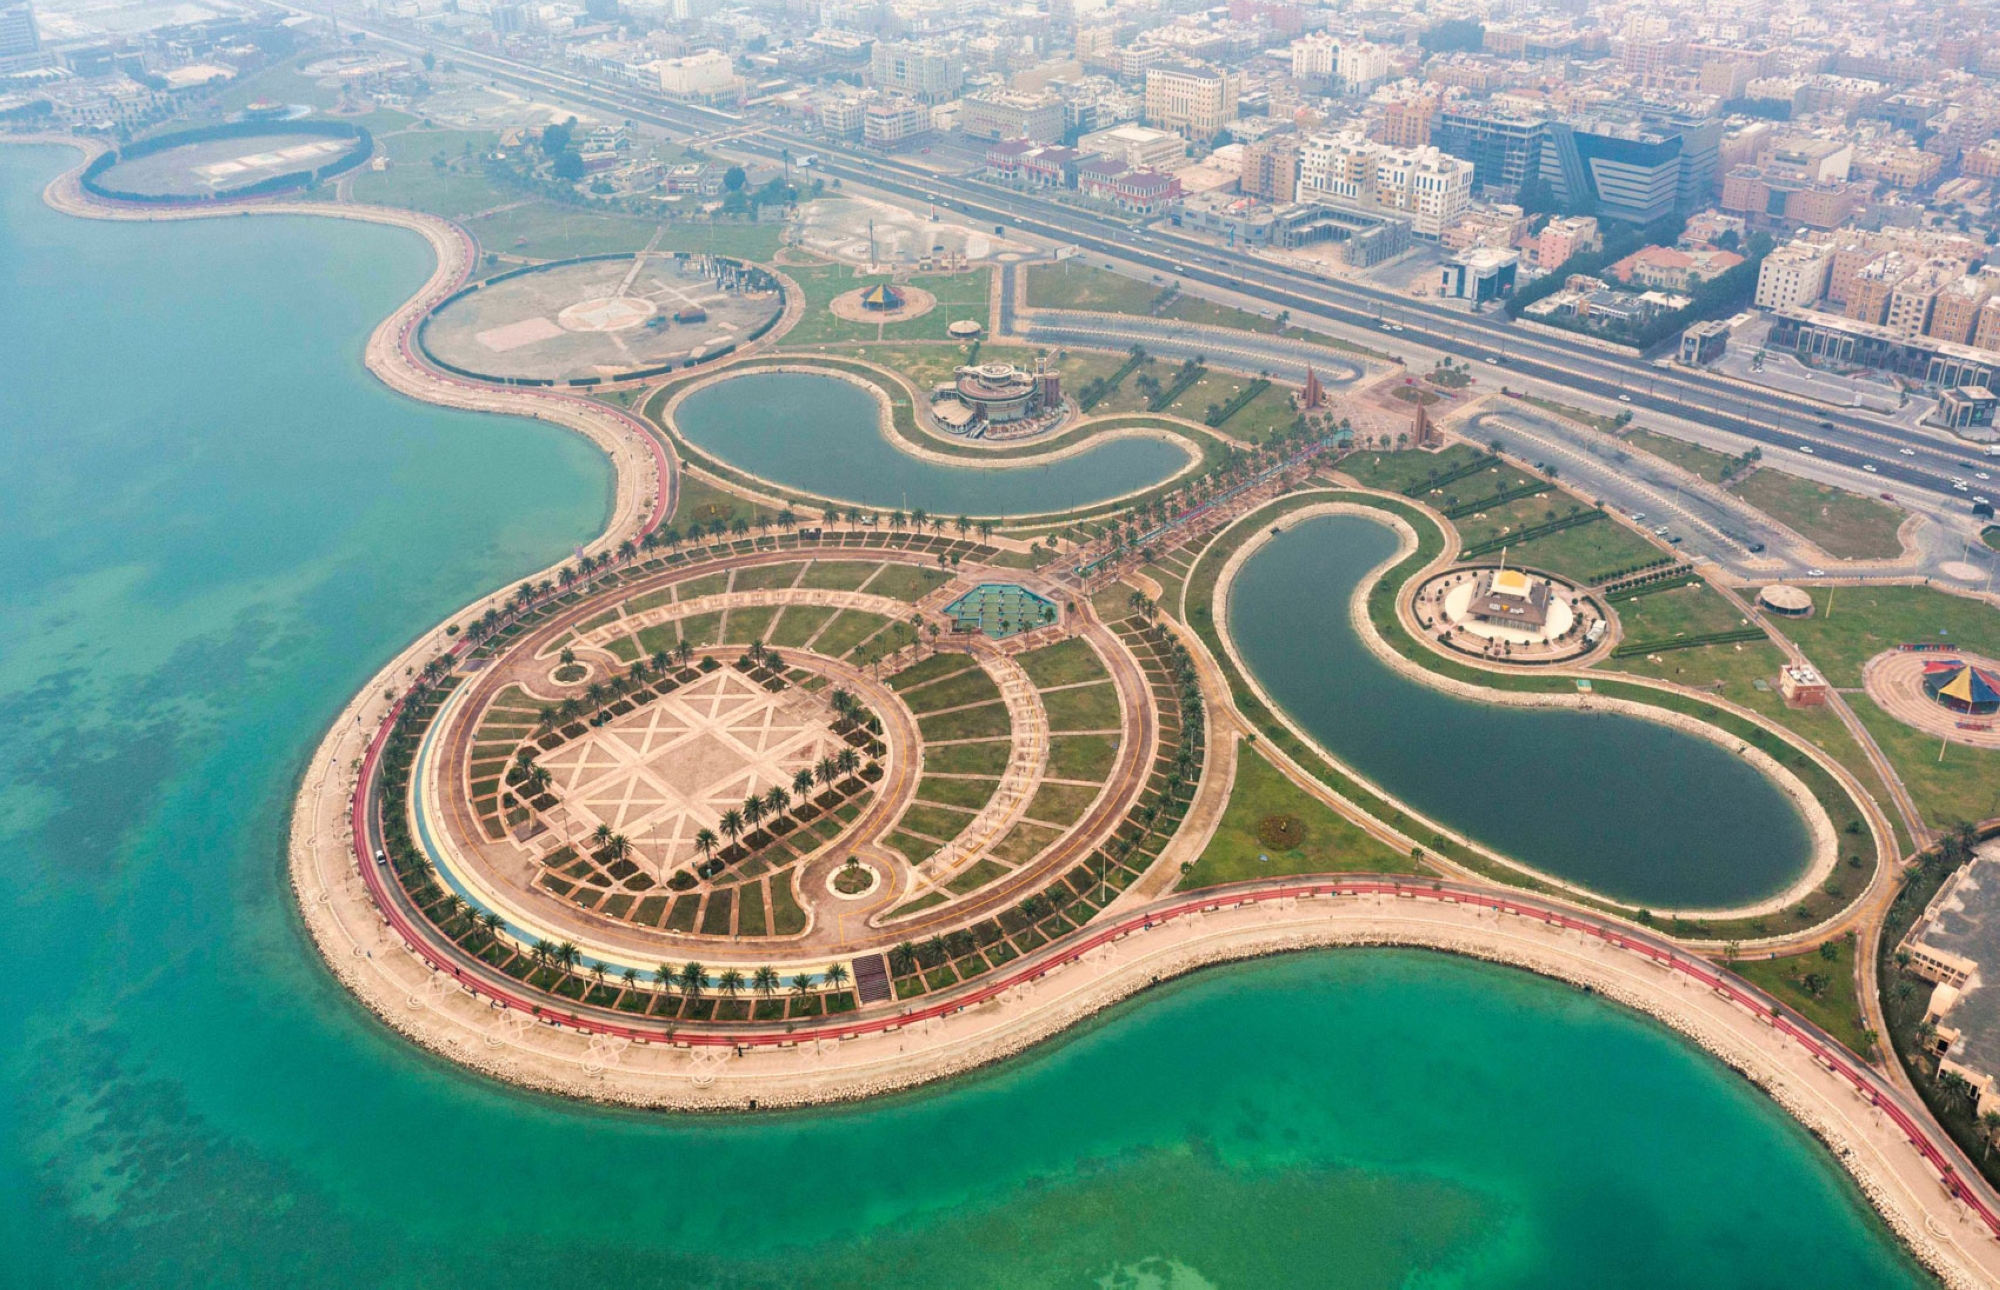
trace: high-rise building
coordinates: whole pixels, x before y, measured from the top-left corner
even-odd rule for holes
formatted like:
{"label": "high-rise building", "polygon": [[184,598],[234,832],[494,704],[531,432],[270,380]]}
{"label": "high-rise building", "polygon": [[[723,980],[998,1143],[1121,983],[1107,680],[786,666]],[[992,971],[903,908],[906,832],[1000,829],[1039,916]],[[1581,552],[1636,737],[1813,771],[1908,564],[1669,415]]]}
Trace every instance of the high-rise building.
{"label": "high-rise building", "polygon": [[32,54],[39,52],[40,44],[31,4],[24,0],[17,3],[0,3],[0,59]]}
{"label": "high-rise building", "polygon": [[989,90],[964,96],[959,126],[966,135],[989,140],[1026,139],[1038,142],[1060,141],[1064,131],[1064,114],[1062,100],[1054,92],[1026,93],[1003,90]]}
{"label": "high-rise building", "polygon": [[1722,131],[1720,120],[1649,114],[1631,121],[1549,121],[1540,174],[1561,204],[1587,209],[1601,216],[1643,224],[1704,206],[1714,191]]}
{"label": "high-rise building", "polygon": [[1430,123],[1430,141],[1446,153],[1473,163],[1476,186],[1485,191],[1516,195],[1524,182],[1541,175],[1542,154],[1547,137],[1547,122],[1475,105],[1441,107]]}
{"label": "high-rise building", "polygon": [[1299,137],[1282,133],[1243,147],[1239,180],[1243,194],[1260,197],[1277,204],[1286,204],[1295,201],[1299,168]]}
{"label": "high-rise building", "polygon": [[1409,219],[1414,235],[1433,241],[1469,207],[1473,182],[1473,164],[1432,149],[1396,149],[1356,133],[1312,136],[1300,143],[1298,198],[1397,211]]}
{"label": "high-rise building", "polygon": [[1824,294],[1833,257],[1832,248],[1822,243],[1792,242],[1771,251],[1761,263],[1754,300],[1756,306],[1766,309],[1814,307]]}
{"label": "high-rise building", "polygon": [[1213,138],[1237,118],[1238,74],[1201,66],[1169,65],[1149,67],[1146,71],[1145,106],[1147,124],[1156,128],[1175,131],[1190,139],[1205,141]]}

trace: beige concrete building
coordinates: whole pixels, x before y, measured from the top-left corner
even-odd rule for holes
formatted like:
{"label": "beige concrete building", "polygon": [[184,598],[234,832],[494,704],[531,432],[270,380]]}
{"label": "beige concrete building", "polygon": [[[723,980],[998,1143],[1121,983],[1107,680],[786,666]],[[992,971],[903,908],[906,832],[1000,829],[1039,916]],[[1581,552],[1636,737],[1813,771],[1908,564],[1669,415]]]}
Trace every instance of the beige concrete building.
{"label": "beige concrete building", "polygon": [[1917,270],[1917,265],[1901,254],[1893,252],[1873,259],[1856,273],[1843,310],[1844,317],[1874,325],[1885,325],[1891,301],[1899,284]]}
{"label": "beige concrete building", "polygon": [[1039,143],[1059,141],[1063,134],[1064,120],[1061,99],[1053,93],[1025,93],[1007,90],[987,90],[965,96],[961,104],[960,129],[968,136],[989,140],[1026,139]]}
{"label": "beige concrete building", "polygon": [[1354,206],[1384,208],[1408,217],[1415,236],[1437,241],[1470,207],[1474,176],[1474,164],[1445,154],[1436,148],[1406,149],[1389,147],[1358,133],[1309,136],[1300,146],[1299,198]]}
{"label": "beige concrete building", "polygon": [[1554,268],[1581,251],[1592,251],[1602,246],[1602,239],[1596,219],[1587,215],[1550,219],[1536,239],[1536,263],[1545,268]]}
{"label": "beige concrete building", "polygon": [[1927,334],[1935,338],[1959,344],[1972,344],[1984,306],[1994,293],[1996,285],[1993,276],[1983,274],[1963,276],[1946,286],[1936,297]]}
{"label": "beige concrete building", "polygon": [[1237,73],[1193,65],[1166,65],[1147,68],[1145,84],[1145,115],[1147,124],[1158,129],[1174,131],[1190,139],[1204,142],[1215,137],[1236,119],[1240,79]]}
{"label": "beige concrete building", "polygon": [[1253,144],[1244,145],[1241,151],[1239,186],[1242,193],[1263,198],[1275,204],[1292,203],[1296,198],[1299,164],[1299,136],[1287,134],[1273,136]]}
{"label": "beige concrete building", "polygon": [[1187,141],[1174,132],[1130,124],[1125,124],[1082,135],[1076,145],[1080,153],[1114,158],[1135,169],[1171,170],[1180,166],[1187,156]]}
{"label": "beige concrete building", "polygon": [[1795,241],[1772,250],[1761,264],[1754,302],[1760,308],[1813,308],[1825,292],[1833,257],[1832,249],[1824,244]]}

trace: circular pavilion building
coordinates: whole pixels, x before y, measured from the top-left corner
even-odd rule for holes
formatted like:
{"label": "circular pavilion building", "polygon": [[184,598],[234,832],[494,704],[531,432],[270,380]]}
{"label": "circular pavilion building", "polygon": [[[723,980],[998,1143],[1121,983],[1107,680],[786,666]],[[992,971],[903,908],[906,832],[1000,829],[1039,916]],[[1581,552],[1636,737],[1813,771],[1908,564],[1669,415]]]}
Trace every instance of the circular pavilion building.
{"label": "circular pavilion building", "polygon": [[1758,593],[1757,602],[1766,611],[1778,616],[1792,618],[1803,618],[1811,616],[1814,611],[1814,604],[1809,593],[1800,588],[1782,583],[1775,583],[1765,587]]}
{"label": "circular pavilion building", "polygon": [[1990,716],[2000,711],[2000,676],[1984,667],[1954,658],[1926,662],[1923,672],[1923,690],[1933,702],[1954,713],[1967,716]]}

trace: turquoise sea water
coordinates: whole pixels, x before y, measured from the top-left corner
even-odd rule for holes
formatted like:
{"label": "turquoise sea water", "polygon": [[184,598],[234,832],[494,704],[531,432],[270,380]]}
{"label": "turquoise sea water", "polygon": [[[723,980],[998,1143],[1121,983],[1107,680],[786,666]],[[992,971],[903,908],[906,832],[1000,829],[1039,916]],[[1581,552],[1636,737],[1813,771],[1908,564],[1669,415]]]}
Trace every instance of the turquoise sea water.
{"label": "turquoise sea water", "polygon": [[1326,748],[1381,786],[1441,822],[1526,863],[1613,896],[1656,907],[1701,908],[1743,903],[1779,891],[1803,869],[1809,857],[1810,837],[1796,808],[1768,778],[1726,748],[1653,722],[1615,714],[1511,708],[1459,699],[1401,676],[1379,661],[1354,632],[1349,616],[1350,597],[1364,575],[1397,549],[1389,527],[1361,516],[1325,516],[1290,525],[1246,561],[1232,589],[1228,621],[1245,662],[1277,701]]}
{"label": "turquoise sea water", "polygon": [[1560,986],[1487,966],[1403,952],[1308,956],[1228,969],[1157,991],[1035,1055],[945,1090],[822,1114],[707,1120],[602,1112],[522,1095],[462,1075],[381,1030],[328,979],[292,915],[281,856],[290,792],[323,724],[382,657],[476,593],[560,556],[603,521],[608,474],[592,450],[550,427],[445,413],[388,396],[358,364],[367,329],[424,276],[422,246],[393,231],[278,219],[128,227],[61,220],[35,194],[68,154],[0,148],[0,906],[8,962],[0,1020],[0,1285],[28,1287],[1071,1286],[1908,1286],[1922,1282],[1819,1147],[1745,1085],[1653,1025]]}
{"label": "turquoise sea water", "polygon": [[1158,484],[1186,465],[1189,453],[1171,443],[1149,439],[1125,439],[1107,443],[1051,464],[992,469],[950,466],[919,459],[887,442],[878,428],[879,405],[873,394],[843,379],[799,373],[765,373],[736,377],[693,393],[678,407],[677,422],[690,441],[728,463],[784,485],[830,497],[889,508],[921,508],[937,514],[1008,515],[1053,512],[1087,505]]}

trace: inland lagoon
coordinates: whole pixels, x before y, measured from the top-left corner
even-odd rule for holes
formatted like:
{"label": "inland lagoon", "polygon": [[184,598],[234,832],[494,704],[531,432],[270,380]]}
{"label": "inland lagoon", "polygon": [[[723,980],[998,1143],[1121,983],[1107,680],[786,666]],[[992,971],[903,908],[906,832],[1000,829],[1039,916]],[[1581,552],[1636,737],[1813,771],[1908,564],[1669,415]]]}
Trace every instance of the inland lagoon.
{"label": "inland lagoon", "polygon": [[1020,1061],[919,1094],[824,1113],[715,1119],[616,1113],[520,1094],[469,1076],[380,1027],[328,973],[302,931],[284,875],[287,814],[304,757],[371,668],[473,596],[560,557],[603,523],[608,470],[588,443],[542,424],[453,413],[393,397],[361,367],[363,338],[427,273],[423,244],[398,231],[299,218],[128,225],[67,220],[42,208],[37,190],[73,153],[0,148],[0,791],[1,908],[13,970],[0,1014],[0,1096],[12,1112],[0,1150],[0,1281],[27,1286],[1033,1286],[1104,1285],[1912,1286],[1924,1281],[1823,1149],[1746,1083],[1655,1024],[1564,986],[1493,966],[1412,952],[1298,956],[1204,973],[1137,999]]}
{"label": "inland lagoon", "polygon": [[1230,589],[1229,631],[1245,662],[1276,701],[1324,748],[1410,805],[1513,859],[1619,899],[1660,908],[1713,908],[1750,903],[1784,889],[1809,863],[1810,836],[1795,806],[1769,778],[1730,750],[1700,737],[1631,715],[1499,706],[1450,695],[1397,673],[1373,653],[1354,630],[1349,605],[1364,576],[1398,549],[1389,526],[1360,515],[1330,515],[1292,523],[1247,559]]}
{"label": "inland lagoon", "polygon": [[690,393],[676,411],[677,426],[695,446],[733,466],[784,486],[831,498],[887,508],[923,508],[937,515],[1010,515],[1063,511],[1104,501],[1161,483],[1187,464],[1190,452],[1174,443],[1152,438],[1122,438],[1050,462],[978,467],[950,465],[917,457],[891,443],[879,429],[880,404],[874,393],[846,379],[800,372],[765,372],[731,377]]}

